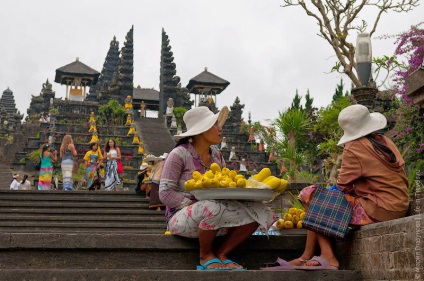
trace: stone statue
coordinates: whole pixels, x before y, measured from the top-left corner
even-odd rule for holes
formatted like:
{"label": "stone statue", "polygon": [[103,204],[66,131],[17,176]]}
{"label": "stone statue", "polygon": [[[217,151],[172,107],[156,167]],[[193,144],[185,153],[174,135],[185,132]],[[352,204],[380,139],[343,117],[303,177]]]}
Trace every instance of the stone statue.
{"label": "stone statue", "polygon": [[96,123],[93,121],[89,121],[89,123],[90,127],[88,132],[92,132],[96,131],[97,133]]}
{"label": "stone statue", "polygon": [[174,103],[173,98],[169,98],[167,102],[166,115],[169,116],[173,115],[173,113]]}
{"label": "stone statue", "polygon": [[91,112],[90,116],[89,121],[95,122],[95,116],[94,112]]}
{"label": "stone statue", "polygon": [[246,163],[245,159],[243,158],[240,164],[240,166],[239,171],[242,172],[247,172]]}
{"label": "stone statue", "polygon": [[134,135],[133,139],[132,144],[140,144],[140,140],[137,132],[135,132]]}
{"label": "stone statue", "polygon": [[97,131],[96,131],[92,133],[92,137],[90,141],[88,142],[90,143],[94,143],[99,141]]}
{"label": "stone statue", "polygon": [[138,149],[138,154],[144,154],[144,148],[142,144],[143,143],[140,143]]}
{"label": "stone statue", "polygon": [[136,128],[134,123],[132,123],[129,130],[127,134],[127,136],[131,134],[135,134],[136,132]]}
{"label": "stone statue", "polygon": [[228,148],[227,145],[226,137],[223,137],[221,142],[220,149]]}
{"label": "stone statue", "polygon": [[132,118],[131,114],[128,114],[127,117],[126,121],[125,126],[130,126],[132,123]]}
{"label": "stone statue", "polygon": [[237,160],[235,149],[234,145],[233,147],[232,145],[229,157],[229,160],[227,161],[230,161],[234,159],[235,160]]}
{"label": "stone statue", "polygon": [[173,128],[177,128],[177,124],[175,115],[172,114],[171,124],[170,127]]}
{"label": "stone statue", "polygon": [[274,159],[275,155],[275,149],[273,148],[271,148],[269,156],[268,163],[269,163]]}
{"label": "stone statue", "polygon": [[125,100],[125,109],[131,109],[133,108],[132,103],[132,98],[129,94],[125,99],[124,102]]}
{"label": "stone statue", "polygon": [[141,118],[146,117],[146,113],[145,110],[147,106],[144,102],[145,101],[141,101],[140,108],[140,116]]}

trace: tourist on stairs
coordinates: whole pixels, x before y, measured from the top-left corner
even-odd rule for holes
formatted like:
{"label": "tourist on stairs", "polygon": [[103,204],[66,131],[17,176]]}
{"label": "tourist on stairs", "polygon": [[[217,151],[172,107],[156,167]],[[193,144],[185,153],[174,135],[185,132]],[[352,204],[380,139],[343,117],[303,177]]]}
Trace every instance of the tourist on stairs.
{"label": "tourist on stairs", "polygon": [[[207,200],[197,201],[193,195],[184,189],[184,182],[192,178],[192,171],[203,173],[207,171],[212,163],[216,163],[222,167],[226,166],[221,152],[214,146],[221,142],[222,134],[222,128],[228,116],[228,108],[224,107],[219,113],[215,114],[206,107],[200,106],[189,110],[184,114],[183,119],[186,125],[187,132],[175,136],[177,142],[176,147],[171,151],[164,162],[160,182],[160,199],[166,206],[166,217],[169,230],[172,234],[199,239],[200,253],[200,264],[196,269],[201,270],[244,269],[242,266],[230,260],[229,256],[233,250],[251,236],[259,227],[266,232],[274,221],[275,217],[270,209],[261,202],[246,202],[231,200]],[[227,235],[218,249],[212,249],[215,236]]]}
{"label": "tourist on stairs", "polygon": [[87,186],[89,190],[96,190],[100,189],[100,175],[99,171],[103,158],[102,153],[97,142],[93,142],[89,144],[90,150],[87,151],[84,157],[85,165],[85,178],[87,182]]}
{"label": "tourist on stairs", "polygon": [[117,185],[121,185],[121,181],[117,170],[118,168],[117,160],[121,158],[121,154],[120,150],[116,145],[115,139],[109,139],[105,146],[104,153],[106,156],[105,179],[105,190],[109,191],[113,190],[117,191]]}
{"label": "tourist on stairs", "polygon": [[28,174],[24,174],[23,178],[20,184],[20,190],[32,190],[33,188],[32,189],[31,185],[30,181],[26,180],[28,179]]}
{"label": "tourist on stairs", "polygon": [[20,190],[19,175],[20,174],[14,174],[13,177],[13,179],[10,185],[10,190]]}
{"label": "tourist on stairs", "polygon": [[63,190],[72,190],[73,182],[73,174],[72,176],[74,165],[74,159],[73,159],[77,154],[77,152],[73,143],[72,136],[68,134],[64,136],[60,149],[60,158],[62,158],[61,166],[63,182]]}
{"label": "tourist on stairs", "polygon": [[49,144],[44,144],[42,147],[42,152],[40,156],[41,160],[41,165],[39,173],[38,190],[50,190],[51,188],[53,173],[53,169],[52,162],[56,162],[57,160],[57,155],[58,151],[54,150],[52,154],[51,149],[51,148]]}

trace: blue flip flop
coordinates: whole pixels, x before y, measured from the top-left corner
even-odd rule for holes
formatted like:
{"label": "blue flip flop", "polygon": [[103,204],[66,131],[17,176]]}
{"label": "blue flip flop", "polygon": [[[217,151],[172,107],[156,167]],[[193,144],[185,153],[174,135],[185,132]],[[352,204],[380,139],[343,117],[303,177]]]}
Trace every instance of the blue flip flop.
{"label": "blue flip flop", "polygon": [[218,263],[222,265],[224,265],[223,264],[220,259],[216,258],[214,258],[205,262],[204,264],[200,265],[197,266],[197,270],[228,270],[228,268],[208,268],[207,266],[213,263]]}
{"label": "blue flip flop", "polygon": [[[240,266],[239,264],[229,259],[225,260],[222,262],[225,266],[226,265],[231,263],[235,265]],[[227,268],[230,270],[246,270],[248,269],[243,267],[241,268]]]}

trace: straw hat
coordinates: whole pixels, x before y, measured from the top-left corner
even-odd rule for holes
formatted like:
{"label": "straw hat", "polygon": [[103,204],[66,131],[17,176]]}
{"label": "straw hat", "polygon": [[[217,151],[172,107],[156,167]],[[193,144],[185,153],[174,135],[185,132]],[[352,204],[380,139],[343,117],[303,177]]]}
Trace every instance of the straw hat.
{"label": "straw hat", "polygon": [[143,162],[141,165],[139,170],[142,171],[146,170],[147,169],[149,165],[147,163]]}
{"label": "straw hat", "polygon": [[387,124],[387,120],[385,116],[378,112],[370,113],[366,106],[358,104],[347,107],[341,111],[338,118],[338,122],[340,126],[344,131],[344,134],[340,140],[338,144],[339,145],[352,141],[376,131],[385,128]]}
{"label": "straw hat", "polygon": [[225,124],[229,111],[228,107],[224,106],[221,111],[216,114],[209,110],[209,108],[204,106],[200,106],[191,109],[186,112],[183,117],[184,122],[187,128],[187,131],[181,134],[173,136],[177,141],[184,137],[195,136],[200,134],[208,130],[218,121],[218,125],[221,127]]}

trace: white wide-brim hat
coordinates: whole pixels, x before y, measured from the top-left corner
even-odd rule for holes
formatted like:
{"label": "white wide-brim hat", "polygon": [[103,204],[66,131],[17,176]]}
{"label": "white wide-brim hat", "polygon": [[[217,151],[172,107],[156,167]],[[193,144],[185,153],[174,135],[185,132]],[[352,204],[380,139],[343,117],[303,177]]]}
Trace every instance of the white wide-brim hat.
{"label": "white wide-brim hat", "polygon": [[367,107],[359,104],[355,104],[345,108],[339,113],[338,120],[340,127],[344,130],[344,134],[338,143],[338,145],[341,145],[351,141],[355,140],[386,127],[387,123],[387,119],[383,114],[376,112],[370,113]]}
{"label": "white wide-brim hat", "polygon": [[183,119],[187,127],[187,131],[181,134],[174,136],[175,140],[179,140],[185,137],[194,136],[198,135],[209,130],[218,120],[218,124],[221,128],[225,124],[229,111],[228,107],[224,106],[221,111],[215,114],[211,111],[205,106],[200,106],[189,110],[184,114]]}
{"label": "white wide-brim hat", "polygon": [[19,177],[19,174],[14,174],[13,177],[13,179],[15,179]]}
{"label": "white wide-brim hat", "polygon": [[142,171],[146,170],[148,168],[148,164],[144,162],[143,162],[140,166],[139,170]]}

